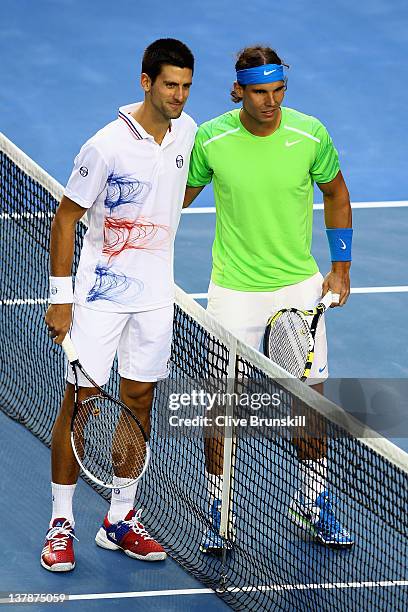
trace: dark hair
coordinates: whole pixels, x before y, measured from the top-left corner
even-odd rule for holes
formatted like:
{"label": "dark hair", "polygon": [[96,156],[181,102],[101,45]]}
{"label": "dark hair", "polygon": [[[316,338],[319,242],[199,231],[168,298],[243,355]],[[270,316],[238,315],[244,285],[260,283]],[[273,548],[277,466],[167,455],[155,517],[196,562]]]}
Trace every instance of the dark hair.
{"label": "dark hair", "polygon": [[194,72],[194,56],[188,47],[179,40],[171,38],[165,38],[156,40],[145,49],[142,60],[142,72],[147,74],[153,83],[161,71],[162,65],[166,64],[183,68],[189,68]]}
{"label": "dark hair", "polygon": [[[282,61],[275,50],[267,46],[258,45],[250,47],[247,47],[238,52],[237,56],[237,60],[235,64],[235,71],[255,67],[267,64],[278,64],[289,68],[289,66]],[[237,103],[242,100],[233,89],[231,92],[231,98],[233,102]],[[241,86],[245,88],[245,85]]]}

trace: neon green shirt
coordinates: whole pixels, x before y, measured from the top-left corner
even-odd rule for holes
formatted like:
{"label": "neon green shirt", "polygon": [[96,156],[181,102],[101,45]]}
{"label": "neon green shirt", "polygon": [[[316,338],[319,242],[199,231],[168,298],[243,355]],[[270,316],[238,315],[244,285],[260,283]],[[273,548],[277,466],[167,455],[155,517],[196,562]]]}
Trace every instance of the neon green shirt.
{"label": "neon green shirt", "polygon": [[216,229],[212,252],[213,258],[212,280],[216,285],[243,291],[270,291],[300,282],[319,271],[311,252],[313,207],[313,182],[325,183],[334,179],[339,170],[338,155],[326,128],[314,117],[283,107],[280,126],[272,135],[264,137],[254,136],[243,127],[239,117],[239,109],[228,112],[201,125],[197,133],[190,163],[188,185],[196,187],[208,184],[213,180],[216,208]]}

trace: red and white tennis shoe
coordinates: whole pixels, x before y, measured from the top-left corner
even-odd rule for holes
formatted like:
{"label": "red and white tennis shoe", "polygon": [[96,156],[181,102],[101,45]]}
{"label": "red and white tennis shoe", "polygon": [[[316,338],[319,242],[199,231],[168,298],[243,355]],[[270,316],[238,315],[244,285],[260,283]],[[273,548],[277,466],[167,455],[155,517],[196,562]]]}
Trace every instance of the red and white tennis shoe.
{"label": "red and white tennis shoe", "polygon": [[74,530],[69,521],[64,518],[55,518],[47,533],[43,549],[41,555],[41,563],[42,567],[50,571],[61,572],[74,570],[75,565],[75,560],[73,544],[74,539],[78,540],[75,536]]}
{"label": "red and white tennis shoe", "polygon": [[103,523],[96,536],[95,540],[98,545],[106,549],[113,550],[121,549],[129,556],[136,559],[147,561],[160,561],[166,559],[167,555],[161,545],[150,536],[143,525],[140,521],[141,513],[141,509],[136,512],[133,508],[126,516],[124,520],[111,524],[106,516]]}

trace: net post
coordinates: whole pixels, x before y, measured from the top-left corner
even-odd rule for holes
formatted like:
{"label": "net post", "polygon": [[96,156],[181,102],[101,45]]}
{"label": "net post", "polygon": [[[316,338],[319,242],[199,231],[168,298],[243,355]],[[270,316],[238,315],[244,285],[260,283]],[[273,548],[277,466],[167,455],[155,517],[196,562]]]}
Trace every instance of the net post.
{"label": "net post", "polygon": [[229,356],[227,378],[227,392],[231,399],[226,406],[226,422],[224,430],[223,476],[222,503],[221,510],[220,529],[219,531],[222,538],[228,538],[230,513],[231,493],[231,486],[233,475],[233,447],[234,449],[232,418],[234,416],[233,395],[235,388],[235,372],[236,364],[237,342],[236,338],[232,336],[229,348]]}

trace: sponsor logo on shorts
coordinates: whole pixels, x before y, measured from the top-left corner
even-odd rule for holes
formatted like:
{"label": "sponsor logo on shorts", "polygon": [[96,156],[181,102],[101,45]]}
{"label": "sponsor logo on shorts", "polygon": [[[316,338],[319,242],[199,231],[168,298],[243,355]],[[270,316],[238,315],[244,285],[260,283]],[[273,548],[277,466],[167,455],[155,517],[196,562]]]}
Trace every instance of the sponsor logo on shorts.
{"label": "sponsor logo on shorts", "polygon": [[87,170],[89,169],[84,166],[82,166],[81,168],[80,166],[79,174],[80,172],[81,176],[85,177],[87,176],[89,171]]}
{"label": "sponsor logo on shorts", "polygon": [[319,368],[319,373],[321,373],[326,369],[327,365],[326,363],[322,368]]}
{"label": "sponsor logo on shorts", "polygon": [[184,164],[184,160],[182,155],[178,155],[176,158],[176,164],[177,168],[182,168]]}

